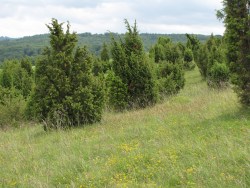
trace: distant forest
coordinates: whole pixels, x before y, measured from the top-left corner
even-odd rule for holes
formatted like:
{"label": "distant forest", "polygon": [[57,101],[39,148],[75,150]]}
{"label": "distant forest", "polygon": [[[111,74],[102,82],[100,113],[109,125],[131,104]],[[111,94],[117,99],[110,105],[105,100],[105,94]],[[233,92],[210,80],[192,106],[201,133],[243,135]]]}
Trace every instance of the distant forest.
{"label": "distant forest", "polygon": [[[20,58],[24,56],[27,56],[35,59],[35,57],[41,54],[43,48],[49,45],[49,41],[48,34],[42,34],[40,35],[30,36],[16,39],[5,37],[0,37],[0,64],[6,59]],[[99,34],[83,33],[78,35],[78,45],[81,46],[85,45],[94,54],[98,56],[100,54],[101,48],[104,42],[109,45],[111,38],[111,34],[116,38],[120,37],[123,38],[124,34],[111,33]],[[186,34],[153,34],[143,33],[139,35],[141,36],[143,42],[145,50],[148,51],[152,45],[156,43],[156,42],[159,37],[168,37],[175,43],[179,42],[184,43],[187,41]],[[208,35],[196,35],[201,42],[205,42],[209,37]],[[216,37],[221,37],[220,35]]]}

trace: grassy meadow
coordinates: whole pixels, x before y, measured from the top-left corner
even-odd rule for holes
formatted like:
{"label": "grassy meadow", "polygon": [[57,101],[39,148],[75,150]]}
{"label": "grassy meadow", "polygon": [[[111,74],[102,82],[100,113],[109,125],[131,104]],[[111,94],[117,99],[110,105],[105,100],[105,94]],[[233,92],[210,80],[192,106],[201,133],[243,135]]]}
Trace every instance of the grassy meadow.
{"label": "grassy meadow", "polygon": [[231,89],[219,90],[211,90],[201,78],[197,69],[186,73],[186,86],[178,95],[167,99],[160,104],[146,109],[121,113],[106,112],[101,123],[74,129],[48,132],[44,131],[41,125],[27,125],[20,128],[6,130],[0,132],[0,187],[84,187],[188,187],[223,187],[227,188],[244,187],[250,187],[250,109],[243,109],[238,103],[236,94]]}

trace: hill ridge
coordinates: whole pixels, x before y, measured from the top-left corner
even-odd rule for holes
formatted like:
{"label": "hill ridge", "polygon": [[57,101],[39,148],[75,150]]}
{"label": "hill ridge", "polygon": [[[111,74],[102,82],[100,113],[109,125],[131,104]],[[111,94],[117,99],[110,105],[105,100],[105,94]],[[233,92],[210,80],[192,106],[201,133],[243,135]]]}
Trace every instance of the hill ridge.
{"label": "hill ridge", "polygon": [[[6,59],[20,58],[24,56],[32,57],[33,58],[40,54],[41,54],[43,48],[48,45],[49,41],[48,34],[39,34],[32,36],[27,36],[20,38],[0,37],[0,64]],[[115,37],[122,36],[125,34],[113,33],[94,34],[86,32],[77,34],[78,38],[78,45],[83,46],[81,45],[86,45],[91,52],[96,55],[99,55],[103,42],[110,43],[110,34],[113,34]],[[147,52],[153,44],[155,44],[156,40],[160,37],[167,37],[171,38],[175,42],[182,42],[182,43],[186,42],[186,38],[185,34],[161,34],[141,33],[140,35],[142,39],[144,47]],[[203,42],[210,36],[208,35],[195,34],[200,41]],[[219,34],[217,37],[221,37]]]}

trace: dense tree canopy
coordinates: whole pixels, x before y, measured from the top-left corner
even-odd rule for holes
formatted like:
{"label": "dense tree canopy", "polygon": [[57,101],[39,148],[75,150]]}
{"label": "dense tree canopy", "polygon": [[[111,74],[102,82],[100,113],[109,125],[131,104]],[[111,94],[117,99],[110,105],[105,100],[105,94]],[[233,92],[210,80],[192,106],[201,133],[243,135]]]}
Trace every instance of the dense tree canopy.
{"label": "dense tree canopy", "polygon": [[250,105],[250,0],[223,0],[223,4],[224,6],[223,10],[218,12],[217,17],[224,19],[225,27],[226,25],[225,37],[227,44],[227,60],[230,65],[230,69],[232,74],[232,78],[233,82],[236,86],[236,90],[243,104]]}

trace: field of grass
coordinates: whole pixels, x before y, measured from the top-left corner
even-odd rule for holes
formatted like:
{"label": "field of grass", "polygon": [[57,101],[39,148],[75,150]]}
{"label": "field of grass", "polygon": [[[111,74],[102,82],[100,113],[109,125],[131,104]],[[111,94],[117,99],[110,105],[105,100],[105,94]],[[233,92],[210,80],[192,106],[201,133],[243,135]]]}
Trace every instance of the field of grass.
{"label": "field of grass", "polygon": [[19,129],[12,129],[0,132],[0,187],[127,187],[221,187],[229,188],[242,187],[250,187],[250,110],[241,108],[233,91],[229,89],[219,91],[209,89],[201,79],[198,70],[186,73],[187,82],[185,88],[176,96],[172,97],[153,107],[141,110],[122,113],[105,113],[102,122],[91,126],[63,131],[44,132],[41,126],[26,126]]}

